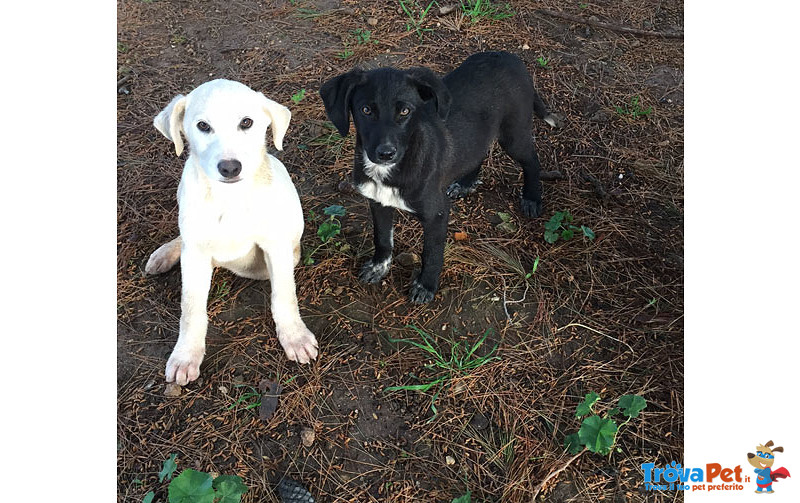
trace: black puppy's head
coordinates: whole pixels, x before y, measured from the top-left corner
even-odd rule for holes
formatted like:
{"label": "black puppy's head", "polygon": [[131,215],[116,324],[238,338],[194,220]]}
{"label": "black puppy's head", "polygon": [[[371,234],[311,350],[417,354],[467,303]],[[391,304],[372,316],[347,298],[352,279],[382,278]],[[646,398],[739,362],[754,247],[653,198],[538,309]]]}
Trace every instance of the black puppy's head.
{"label": "black puppy's head", "polygon": [[425,121],[446,119],[449,112],[451,97],[443,82],[431,70],[424,68],[413,68],[403,71],[390,68],[381,68],[372,71],[354,70],[327,81],[320,89],[327,115],[343,137],[348,134],[351,113],[365,154],[370,162],[380,165],[393,165],[400,161],[405,153],[410,134]]}

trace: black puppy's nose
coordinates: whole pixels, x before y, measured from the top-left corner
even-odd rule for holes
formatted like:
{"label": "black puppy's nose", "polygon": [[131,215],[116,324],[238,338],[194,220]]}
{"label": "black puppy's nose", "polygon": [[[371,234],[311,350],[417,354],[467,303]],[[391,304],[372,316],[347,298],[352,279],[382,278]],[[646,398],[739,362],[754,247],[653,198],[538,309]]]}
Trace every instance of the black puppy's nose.
{"label": "black puppy's nose", "polygon": [[380,161],[389,161],[393,160],[396,154],[397,150],[394,146],[386,144],[377,146],[376,153]]}
{"label": "black puppy's nose", "polygon": [[242,166],[240,161],[233,159],[229,160],[223,160],[218,163],[218,170],[223,177],[228,178],[232,178],[238,175],[241,171]]}

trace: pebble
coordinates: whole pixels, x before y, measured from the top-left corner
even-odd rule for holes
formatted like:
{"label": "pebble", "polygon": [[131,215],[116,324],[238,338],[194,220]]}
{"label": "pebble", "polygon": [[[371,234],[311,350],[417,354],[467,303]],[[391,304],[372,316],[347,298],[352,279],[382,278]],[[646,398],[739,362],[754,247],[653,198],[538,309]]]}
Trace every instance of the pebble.
{"label": "pebble", "polygon": [[306,447],[310,447],[313,445],[315,438],[315,434],[313,429],[309,428],[303,428],[300,433],[302,444]]}
{"label": "pebble", "polygon": [[164,395],[168,397],[177,397],[181,395],[182,390],[181,386],[174,383],[167,383],[165,387]]}
{"label": "pebble", "polygon": [[525,42],[522,46],[522,49],[525,50],[529,50],[530,48],[530,46],[526,43]]}
{"label": "pebble", "polygon": [[378,23],[378,19],[373,17],[369,17],[367,20],[367,24],[371,26],[376,26]]}
{"label": "pebble", "polygon": [[455,464],[455,460],[452,456],[448,455],[447,457],[446,455],[446,464],[449,466],[451,466]]}
{"label": "pebble", "polygon": [[396,263],[404,267],[409,267],[415,264],[420,263],[420,259],[418,255],[412,252],[404,252],[397,255],[395,259]]}
{"label": "pebble", "polygon": [[457,5],[455,4],[449,4],[451,5],[446,5],[439,8],[439,15],[444,15],[448,14],[456,9]]}

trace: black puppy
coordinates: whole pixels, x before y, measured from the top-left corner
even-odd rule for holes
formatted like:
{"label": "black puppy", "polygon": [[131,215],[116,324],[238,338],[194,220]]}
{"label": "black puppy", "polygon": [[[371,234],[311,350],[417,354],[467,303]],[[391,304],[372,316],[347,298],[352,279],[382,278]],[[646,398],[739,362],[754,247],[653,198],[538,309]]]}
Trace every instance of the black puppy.
{"label": "black puppy", "polygon": [[488,52],[472,55],[459,67],[441,79],[427,68],[354,70],[327,81],[320,89],[327,115],[342,136],[348,135],[351,113],[357,131],[354,166],[354,182],[357,189],[369,199],[374,228],[375,255],[361,268],[360,278],[362,282],[377,283],[388,273],[392,258],[394,208],[412,212],[423,223],[424,235],[421,272],[413,282],[409,297],[416,303],[429,303],[438,289],[443,260],[451,197],[460,197],[474,191],[478,182],[480,166],[496,138],[504,150],[524,168],[524,183],[521,195],[521,211],[530,218],[541,215],[540,167],[531,132],[533,113],[555,126],[544,103],[535,90],[526,66],[517,56],[504,52]]}

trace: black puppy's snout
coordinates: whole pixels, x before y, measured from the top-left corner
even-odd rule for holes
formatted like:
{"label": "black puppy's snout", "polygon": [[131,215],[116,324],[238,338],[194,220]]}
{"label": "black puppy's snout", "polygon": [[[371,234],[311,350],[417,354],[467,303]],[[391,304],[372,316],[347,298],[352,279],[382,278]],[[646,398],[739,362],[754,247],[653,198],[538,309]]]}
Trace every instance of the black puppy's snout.
{"label": "black puppy's snout", "polygon": [[396,147],[388,144],[382,144],[377,147],[376,152],[377,157],[381,161],[387,162],[392,160],[395,158],[397,151]]}
{"label": "black puppy's snout", "polygon": [[218,163],[218,170],[223,177],[228,178],[232,178],[236,176],[241,172],[242,166],[240,161],[233,159],[228,160],[223,160]]}

